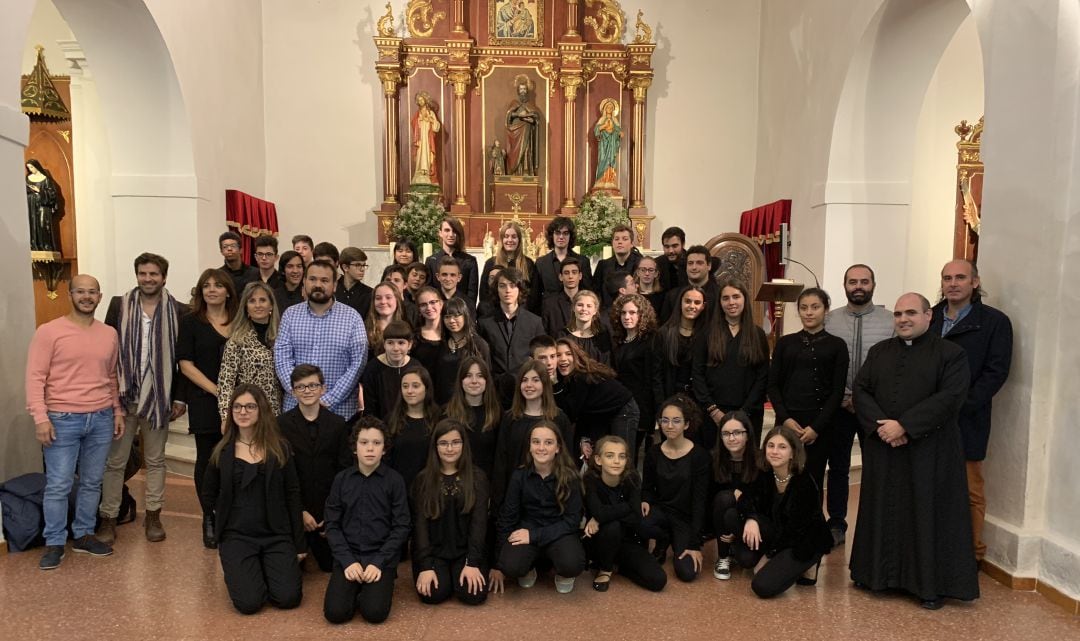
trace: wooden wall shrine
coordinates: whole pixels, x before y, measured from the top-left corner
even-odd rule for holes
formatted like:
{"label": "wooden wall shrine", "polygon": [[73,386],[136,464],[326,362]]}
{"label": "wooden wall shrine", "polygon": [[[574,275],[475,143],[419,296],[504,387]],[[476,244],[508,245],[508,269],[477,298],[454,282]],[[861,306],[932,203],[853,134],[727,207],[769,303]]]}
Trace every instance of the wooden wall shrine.
{"label": "wooden wall shrine", "polygon": [[[413,178],[419,152],[414,144],[414,120],[420,110],[417,99],[422,93],[431,98],[440,128],[434,135],[438,191],[445,206],[465,224],[468,246],[481,246],[485,231],[496,233],[500,222],[516,216],[538,234],[554,215],[575,215],[582,198],[594,188],[598,147],[594,129],[606,100],[622,131],[613,172],[616,180],[603,192],[620,199],[629,210],[639,246],[647,247],[652,216],[645,205],[644,159],[646,147],[647,93],[652,81],[653,34],[640,13],[631,25],[616,0],[411,0],[406,4],[401,38],[390,5],[378,24],[376,68],[383,87],[383,197],[375,212],[379,219],[379,243],[386,242],[391,222],[411,191],[418,192]],[[516,106],[520,84],[529,86],[527,104],[539,114],[536,143],[538,159],[536,176],[497,176],[490,153],[496,140],[506,150],[508,113]]]}
{"label": "wooden wall shrine", "polygon": [[981,202],[984,172],[984,167],[981,158],[981,139],[985,120],[981,117],[975,125],[971,125],[965,120],[955,127],[955,132],[961,138],[957,143],[958,156],[957,165],[957,184],[954,217],[954,231],[953,254],[954,259],[965,259],[977,262],[979,236],[981,229]]}

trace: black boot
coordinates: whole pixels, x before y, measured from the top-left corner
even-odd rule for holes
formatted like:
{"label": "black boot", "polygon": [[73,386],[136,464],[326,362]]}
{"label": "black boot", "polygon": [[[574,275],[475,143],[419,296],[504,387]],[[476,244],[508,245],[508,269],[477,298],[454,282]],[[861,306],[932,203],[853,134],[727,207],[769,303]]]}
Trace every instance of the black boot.
{"label": "black boot", "polygon": [[215,531],[214,514],[204,514],[203,519],[203,543],[205,548],[210,549],[217,549],[217,544]]}

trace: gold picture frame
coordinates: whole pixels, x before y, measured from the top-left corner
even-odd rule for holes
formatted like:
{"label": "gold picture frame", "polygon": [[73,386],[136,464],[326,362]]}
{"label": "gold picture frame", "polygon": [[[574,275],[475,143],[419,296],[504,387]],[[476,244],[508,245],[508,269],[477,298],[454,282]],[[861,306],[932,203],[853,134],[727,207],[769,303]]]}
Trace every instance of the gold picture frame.
{"label": "gold picture frame", "polygon": [[489,44],[497,46],[543,46],[543,36],[545,0],[488,0],[488,14]]}

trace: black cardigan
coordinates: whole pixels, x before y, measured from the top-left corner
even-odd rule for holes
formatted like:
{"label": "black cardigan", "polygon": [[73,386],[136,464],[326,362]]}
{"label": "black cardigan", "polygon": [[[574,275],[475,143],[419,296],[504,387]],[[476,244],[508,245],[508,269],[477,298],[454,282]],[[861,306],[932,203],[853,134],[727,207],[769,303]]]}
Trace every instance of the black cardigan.
{"label": "black cardigan", "polygon": [[[284,466],[279,466],[273,457],[267,456],[264,460],[265,464],[267,520],[268,528],[275,533],[291,537],[298,553],[303,553],[307,549],[302,517],[303,511],[299,481],[287,443],[283,443],[288,458]],[[204,512],[209,513],[211,507],[215,517],[215,533],[220,541],[227,523],[233,500],[234,448],[227,443],[221,451],[218,462],[207,466],[202,486],[201,500]]]}
{"label": "black cardigan", "polygon": [[770,558],[784,549],[792,549],[794,557],[801,561],[807,561],[820,554],[827,554],[833,546],[833,538],[821,511],[821,495],[814,481],[807,472],[793,475],[785,492],[781,494],[777,491],[775,479],[770,469],[759,475],[756,491],[744,493],[739,500],[739,510],[748,520],[753,519],[766,524],[761,531],[766,532],[771,529],[772,535],[763,541],[762,548]]}
{"label": "black cardigan", "polygon": [[778,426],[792,416],[811,417],[805,426],[810,426],[820,435],[825,435],[831,425],[833,417],[843,399],[849,361],[847,346],[843,339],[823,331],[810,335],[806,330],[784,336],[776,342],[768,378],[768,395],[774,409]]}

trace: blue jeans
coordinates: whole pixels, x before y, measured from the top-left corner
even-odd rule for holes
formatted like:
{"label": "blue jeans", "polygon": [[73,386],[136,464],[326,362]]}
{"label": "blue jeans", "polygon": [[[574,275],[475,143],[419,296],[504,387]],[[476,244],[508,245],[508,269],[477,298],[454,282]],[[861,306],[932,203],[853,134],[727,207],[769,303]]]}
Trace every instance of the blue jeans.
{"label": "blue jeans", "polygon": [[113,439],[113,408],[107,408],[87,413],[48,412],[48,416],[53,425],[56,437],[51,445],[43,448],[44,453],[46,480],[43,502],[45,525],[44,534],[47,546],[64,546],[67,539],[68,503],[77,466],[79,479],[75,518],[72,527],[74,538],[80,538],[94,533],[106,459]]}

